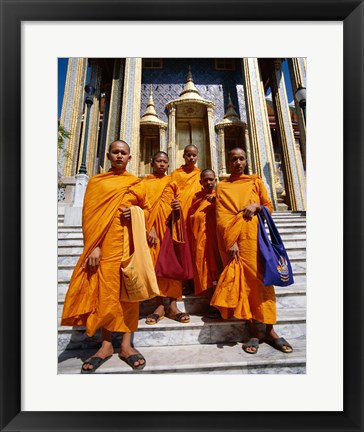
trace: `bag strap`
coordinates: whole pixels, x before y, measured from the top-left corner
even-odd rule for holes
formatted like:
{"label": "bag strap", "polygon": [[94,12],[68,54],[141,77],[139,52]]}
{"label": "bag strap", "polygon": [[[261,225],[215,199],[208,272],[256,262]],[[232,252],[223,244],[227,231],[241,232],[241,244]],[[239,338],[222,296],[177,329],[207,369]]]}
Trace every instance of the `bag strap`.
{"label": "bag strap", "polygon": [[261,213],[259,211],[257,215],[258,216],[259,232],[260,238],[264,241],[265,245],[269,248],[271,248],[271,244],[270,239],[266,231],[264,220],[264,219]]}
{"label": "bag strap", "polygon": [[[269,211],[265,206],[261,206],[262,211],[268,227],[272,244],[283,244],[282,240],[277,228],[271,215]],[[265,231],[265,226],[263,221],[261,217],[259,219],[259,224],[260,222],[262,228],[263,228],[263,226]],[[258,216],[260,216],[259,214],[258,212]]]}
{"label": "bag strap", "polygon": [[141,245],[145,245],[147,241],[146,242],[146,237],[145,220],[144,211],[138,206],[130,206],[131,213],[131,217],[132,231],[134,246],[134,250],[136,249],[135,244]]}
{"label": "bag strap", "polygon": [[[145,229],[141,231],[140,227],[145,226],[144,213],[140,207],[136,206],[131,206],[130,208],[131,214],[131,218],[132,238],[134,246],[134,253],[136,249],[136,245],[141,246],[143,243],[143,234],[145,237]],[[129,258],[131,254],[130,251],[130,244],[128,224],[124,224],[123,249],[123,255],[122,259],[123,261]],[[126,252],[127,251],[130,253],[126,254]]]}
{"label": "bag strap", "polygon": [[172,210],[171,221],[171,238],[176,241],[180,243],[185,243],[183,225],[184,221],[183,219],[183,215],[181,210],[179,210],[179,217],[180,218],[176,219],[174,210]]}

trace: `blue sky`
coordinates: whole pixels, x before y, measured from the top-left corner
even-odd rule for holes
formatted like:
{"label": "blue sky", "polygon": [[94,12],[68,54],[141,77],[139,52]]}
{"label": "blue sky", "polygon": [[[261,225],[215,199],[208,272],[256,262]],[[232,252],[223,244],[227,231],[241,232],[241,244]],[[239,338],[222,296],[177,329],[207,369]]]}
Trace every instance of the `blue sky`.
{"label": "blue sky", "polygon": [[[68,58],[59,58],[58,61],[58,117],[60,117],[61,113],[64,92],[68,62]],[[282,66],[285,78],[288,100],[290,103],[293,99],[292,90],[289,75],[288,65],[287,61],[284,61]]]}
{"label": "blue sky", "polygon": [[64,90],[65,86],[66,77],[68,62],[68,58],[58,58],[58,117],[60,117],[62,108]]}

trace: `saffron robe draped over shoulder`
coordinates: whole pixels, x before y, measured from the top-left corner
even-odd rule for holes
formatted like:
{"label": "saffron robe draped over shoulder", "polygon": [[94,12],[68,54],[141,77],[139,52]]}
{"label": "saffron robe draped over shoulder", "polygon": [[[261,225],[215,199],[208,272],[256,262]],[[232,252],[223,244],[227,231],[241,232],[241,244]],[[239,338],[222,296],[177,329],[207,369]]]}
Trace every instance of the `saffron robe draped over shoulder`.
{"label": "saffron robe draped over shoulder", "polygon": [[[206,192],[203,190],[196,193],[193,199],[189,214],[189,219],[191,238],[192,259],[194,266],[194,282],[195,294],[200,294],[213,286],[213,283],[219,279],[221,268],[221,259],[219,254],[216,233],[216,200],[210,202],[206,200]],[[211,193],[216,196],[215,190]]]}
{"label": "saffron robe draped over shoulder", "polygon": [[[120,302],[120,264],[123,254],[123,239],[124,225],[121,208],[137,205],[143,209],[146,216],[149,212],[149,206],[144,188],[139,179],[126,171],[119,173],[110,171],[95,176],[91,178],[87,187],[84,199],[82,222],[84,249],[75,267],[66,296],[63,311],[61,324],[69,326],[86,326],[87,335],[92,336],[98,329],[102,327],[112,332],[131,332],[137,330],[139,314],[139,303]],[[96,247],[100,247],[101,255],[100,264],[94,273],[88,266],[83,266],[87,258]],[[129,230],[132,239],[131,224]]]}
{"label": "saffron robe draped over shoulder", "polygon": [[[172,212],[171,203],[173,199],[179,199],[179,189],[176,182],[172,180],[171,176],[166,175],[160,176],[151,173],[140,182],[145,185],[147,195],[147,199],[150,205],[150,213],[147,222],[147,234],[154,225],[158,239],[157,245],[150,247],[150,251],[154,266],[156,265],[159,254],[162,241],[166,232],[167,224]],[[161,297],[182,298],[182,281],[163,278],[157,278]]]}
{"label": "saffron robe draped over shoulder", "polygon": [[176,182],[178,187],[180,191],[180,197],[179,199],[181,203],[183,216],[186,223],[188,219],[188,213],[191,206],[192,200],[196,192],[200,191],[202,187],[200,183],[200,175],[201,171],[196,167],[191,171],[187,171],[184,164],[181,167],[174,170],[171,175],[172,179]]}
{"label": "saffron robe draped over shoulder", "polygon": [[[262,179],[255,175],[231,175],[228,179],[221,181],[217,186],[216,195],[217,235],[220,253],[224,267],[224,277],[228,279],[233,277],[226,272],[237,275],[234,283],[238,286],[239,298],[232,301],[233,307],[221,307],[214,303],[214,296],[210,303],[219,309],[224,319],[234,316],[239,319],[253,319],[268,324],[274,324],[276,320],[276,304],[274,286],[263,286],[263,271],[258,244],[258,219],[256,215],[249,221],[243,219],[241,211],[245,206],[254,203],[258,203],[267,207],[272,213],[273,207]],[[239,249],[240,259],[233,263],[227,251],[236,243]],[[241,267],[239,272],[236,268],[237,263]],[[218,292],[219,284],[215,291]],[[235,289],[230,292],[237,292]]]}

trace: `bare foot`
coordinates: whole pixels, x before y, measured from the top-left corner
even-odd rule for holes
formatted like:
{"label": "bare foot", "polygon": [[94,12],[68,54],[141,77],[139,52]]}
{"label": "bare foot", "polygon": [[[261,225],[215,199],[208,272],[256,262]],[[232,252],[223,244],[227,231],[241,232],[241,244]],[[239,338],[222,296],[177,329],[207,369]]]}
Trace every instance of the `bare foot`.
{"label": "bare foot", "polygon": [[[109,341],[104,340],[101,347],[100,348],[91,358],[98,357],[102,359],[104,359],[111,356],[114,352],[112,343]],[[93,369],[93,365],[87,362],[87,361],[83,363],[82,369],[86,371]]]}

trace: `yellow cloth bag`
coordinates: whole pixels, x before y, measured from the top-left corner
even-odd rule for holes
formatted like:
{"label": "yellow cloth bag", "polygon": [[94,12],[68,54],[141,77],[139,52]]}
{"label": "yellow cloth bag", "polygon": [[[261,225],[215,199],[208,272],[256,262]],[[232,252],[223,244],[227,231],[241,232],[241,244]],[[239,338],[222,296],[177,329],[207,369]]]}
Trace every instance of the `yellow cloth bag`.
{"label": "yellow cloth bag", "polygon": [[235,309],[239,306],[243,308],[244,311],[249,311],[250,309],[244,283],[244,273],[243,264],[241,258],[233,258],[225,268],[220,276],[220,277],[213,296],[210,303],[212,306],[219,307],[231,308]]}
{"label": "yellow cloth bag", "polygon": [[[160,294],[153,264],[146,238],[145,218],[143,210],[137,206],[131,206],[131,215],[132,239],[129,238],[128,226],[124,225],[124,254],[121,263],[121,285],[120,300],[126,302],[138,302],[150,299]],[[133,253],[128,252],[133,249]]]}
{"label": "yellow cloth bag", "polygon": [[233,259],[224,269],[220,276],[212,298],[210,302],[211,306],[217,306],[231,308],[235,308],[238,304],[240,283],[237,281],[240,281],[240,275],[241,269],[239,263],[237,259]]}

